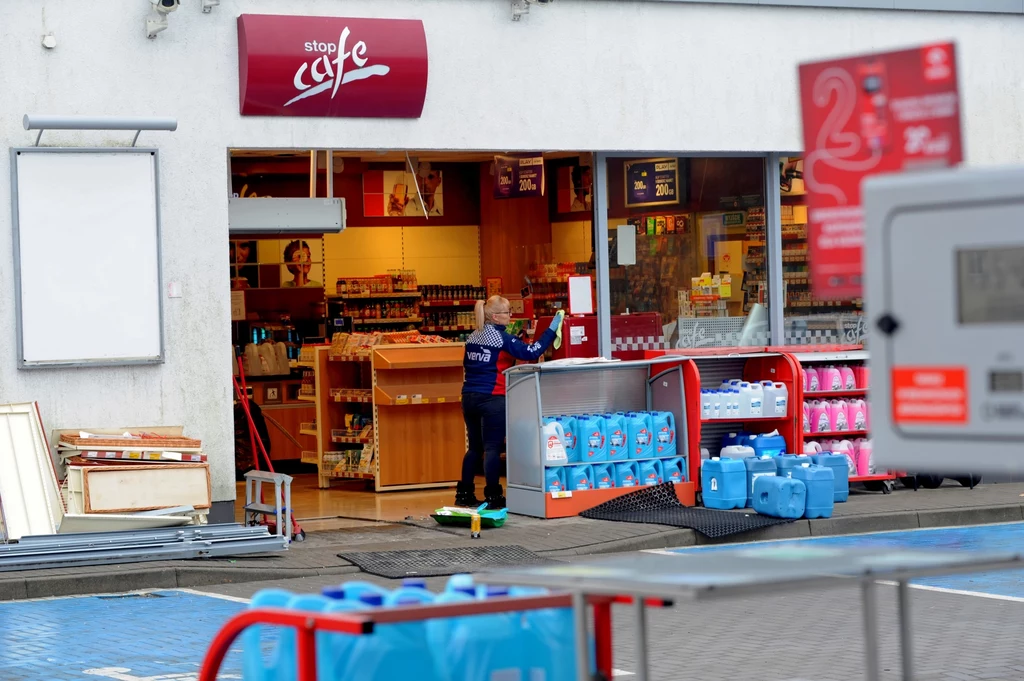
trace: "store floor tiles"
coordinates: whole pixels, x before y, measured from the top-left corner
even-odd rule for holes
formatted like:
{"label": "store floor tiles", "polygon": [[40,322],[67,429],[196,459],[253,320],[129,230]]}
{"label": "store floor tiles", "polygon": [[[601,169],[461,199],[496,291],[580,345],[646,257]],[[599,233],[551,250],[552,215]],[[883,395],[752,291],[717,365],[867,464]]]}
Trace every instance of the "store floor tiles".
{"label": "store floor tiles", "polygon": [[[226,620],[246,607],[244,603],[204,594],[176,590],[111,596],[76,597],[0,603],[0,676],[6,681],[68,681],[79,679],[130,681],[194,681],[209,643]],[[241,679],[241,656],[236,650],[226,658],[221,679]]]}

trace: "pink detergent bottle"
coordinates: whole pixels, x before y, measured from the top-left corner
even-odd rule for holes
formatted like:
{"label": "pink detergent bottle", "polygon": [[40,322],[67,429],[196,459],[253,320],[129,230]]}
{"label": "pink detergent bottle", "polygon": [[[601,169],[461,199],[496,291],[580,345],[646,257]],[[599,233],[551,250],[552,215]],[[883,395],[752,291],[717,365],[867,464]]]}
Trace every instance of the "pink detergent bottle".
{"label": "pink detergent bottle", "polygon": [[848,403],[844,400],[832,400],[830,404],[831,408],[831,413],[830,430],[833,432],[845,432],[850,430],[849,410]]}
{"label": "pink detergent bottle", "polygon": [[828,401],[824,400],[811,402],[810,419],[811,432],[815,433],[824,432],[832,432],[831,427],[832,419],[831,406]]}
{"label": "pink detergent bottle", "polygon": [[857,386],[856,380],[853,369],[848,366],[844,365],[839,367],[839,369],[843,386],[842,390],[855,390]]}
{"label": "pink detergent bottle", "polygon": [[815,441],[811,441],[804,444],[804,454],[809,455],[823,453],[822,445]]}
{"label": "pink detergent bottle", "polygon": [[819,378],[820,390],[825,391],[838,391],[843,389],[843,382],[841,373],[836,367],[829,365],[820,371]]}
{"label": "pink detergent bottle", "polygon": [[857,462],[857,454],[855,449],[853,443],[848,440],[842,440],[834,443],[831,449],[834,454],[841,454],[847,458],[848,472],[850,477],[856,476],[858,471]]}
{"label": "pink detergent bottle", "polygon": [[867,415],[867,404],[865,400],[861,399],[854,399],[849,402],[848,414],[850,429],[856,431],[866,431],[868,428]]}
{"label": "pink detergent bottle", "polygon": [[803,406],[803,433],[811,433],[811,421],[810,417],[811,411],[811,406],[809,402],[804,401]]}
{"label": "pink detergent bottle", "polygon": [[805,375],[805,392],[816,392],[820,390],[820,383],[818,370],[812,367],[808,367],[804,369]]}
{"label": "pink detergent bottle", "polygon": [[860,441],[857,456],[857,467],[858,475],[874,475],[878,474],[873,461],[873,450],[871,440],[866,439]]}

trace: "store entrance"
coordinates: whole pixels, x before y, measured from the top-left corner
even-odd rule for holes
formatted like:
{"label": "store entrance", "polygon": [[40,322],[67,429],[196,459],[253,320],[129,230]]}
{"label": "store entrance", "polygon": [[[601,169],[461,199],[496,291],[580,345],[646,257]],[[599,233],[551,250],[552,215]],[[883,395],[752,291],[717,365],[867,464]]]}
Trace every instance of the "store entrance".
{"label": "store entrance", "polygon": [[[230,280],[232,295],[232,339],[236,381],[245,378],[256,428],[267,446],[275,470],[293,475],[293,507],[306,530],[345,526],[352,518],[379,521],[426,517],[437,508],[452,504],[467,444],[461,408],[462,342],[474,330],[473,303],[496,293],[508,298],[514,315],[510,330],[529,335],[538,321],[567,306],[569,276],[594,277],[591,159],[583,153],[544,153],[524,161],[490,153],[387,152],[274,150],[231,150],[231,189],[236,199],[343,197],[347,215],[341,233],[230,234]],[[239,478],[253,466],[245,411],[236,399],[236,468]],[[532,180],[508,186],[514,172]],[[540,177],[518,167],[536,167],[539,159]],[[597,355],[595,332],[587,351]],[[483,477],[476,478],[482,498]]]}

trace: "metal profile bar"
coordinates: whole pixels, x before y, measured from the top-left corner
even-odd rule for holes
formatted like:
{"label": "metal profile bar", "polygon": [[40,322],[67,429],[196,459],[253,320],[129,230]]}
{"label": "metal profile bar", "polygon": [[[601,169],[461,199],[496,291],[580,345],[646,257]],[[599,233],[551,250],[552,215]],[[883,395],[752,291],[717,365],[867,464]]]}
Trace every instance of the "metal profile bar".
{"label": "metal profile bar", "polygon": [[16,571],[27,569],[61,567],[72,567],[197,558],[231,557],[248,554],[285,550],[288,542],[282,537],[269,536],[261,539],[223,544],[205,543],[194,543],[177,546],[161,546],[137,548],[116,548],[94,551],[62,552],[47,556],[29,555],[0,558],[0,572]]}
{"label": "metal profile bar", "polygon": [[764,171],[765,183],[765,239],[766,279],[768,298],[768,315],[770,339],[773,345],[785,345],[784,309],[785,305],[782,246],[781,201],[781,190],[779,178],[780,158],[779,153],[770,153],[765,159]]}
{"label": "metal profile bar", "polygon": [[592,195],[593,245],[596,272],[597,288],[598,346],[599,355],[611,359],[613,350],[611,338],[610,257],[608,243],[608,206],[607,165],[606,154],[594,153],[594,159]]}
{"label": "metal profile bar", "polygon": [[160,528],[145,530],[131,530],[104,532],[78,533],[71,535],[28,535],[21,538],[18,544],[0,548],[0,552],[21,545],[47,545],[68,546],[74,544],[84,544],[100,542],[115,543],[119,541],[172,541],[180,537],[189,537],[195,539],[241,536],[260,536],[268,533],[265,527],[250,527],[235,523],[219,523],[200,526],[191,526],[172,528]]}
{"label": "metal profile bar", "polygon": [[413,178],[417,196],[424,214],[425,219],[429,220],[429,213],[421,195],[418,177],[418,169],[413,167],[412,160],[407,150],[405,156],[409,170]]}
{"label": "metal profile bar", "polygon": [[175,131],[177,127],[177,120],[173,118],[114,117],[37,115],[25,114],[23,118],[23,125],[26,130],[39,130],[34,145],[38,147],[44,130],[134,130],[135,134],[131,146],[135,147],[138,139],[142,131]]}

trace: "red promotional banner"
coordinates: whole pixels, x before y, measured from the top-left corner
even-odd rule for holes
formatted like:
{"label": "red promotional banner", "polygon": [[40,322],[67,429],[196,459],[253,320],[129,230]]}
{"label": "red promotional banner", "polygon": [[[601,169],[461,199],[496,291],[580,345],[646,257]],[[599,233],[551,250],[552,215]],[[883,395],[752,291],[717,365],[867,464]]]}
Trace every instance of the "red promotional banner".
{"label": "red promotional banner", "polygon": [[295,16],[243,15],[238,20],[240,111],[241,115],[331,117],[418,118],[422,112],[427,88],[428,60],[425,32],[421,20],[407,20]]}
{"label": "red promotional banner", "polygon": [[804,178],[807,190],[809,255],[812,290],[817,299],[851,300],[862,296],[863,209],[861,202],[861,179],[876,174],[954,166],[962,161],[960,110],[954,44],[944,43],[919,48],[801,65],[799,71],[805,149]]}

